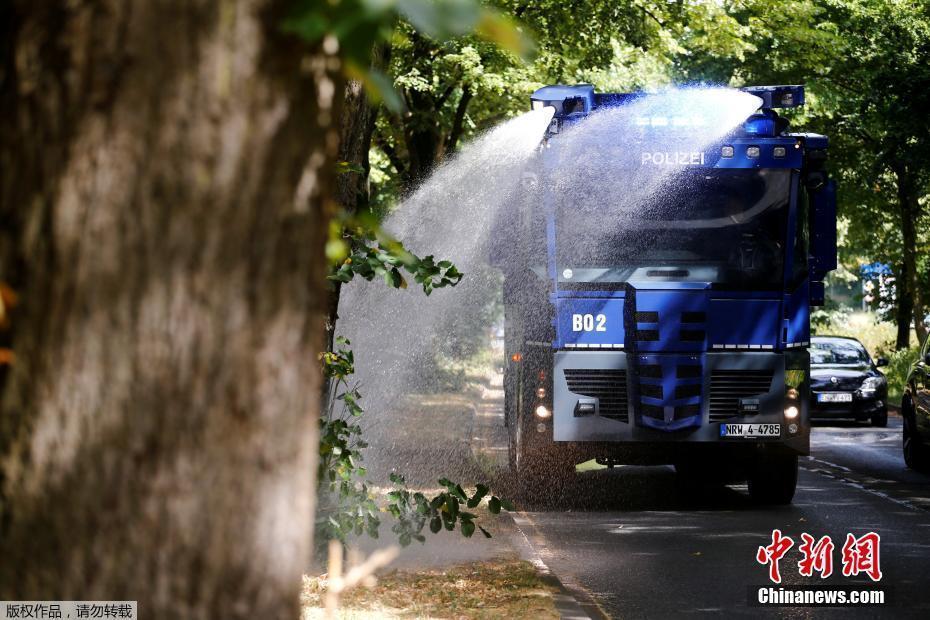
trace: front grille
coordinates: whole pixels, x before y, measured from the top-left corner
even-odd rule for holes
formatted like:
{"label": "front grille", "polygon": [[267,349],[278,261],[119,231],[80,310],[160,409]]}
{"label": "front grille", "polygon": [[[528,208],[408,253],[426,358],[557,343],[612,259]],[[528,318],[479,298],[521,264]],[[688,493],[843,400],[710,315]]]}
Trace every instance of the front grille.
{"label": "front grille", "polygon": [[640,404],[640,411],[642,415],[651,418],[660,420],[664,420],[664,407],[644,404]]}
{"label": "front grille", "polygon": [[773,376],[773,370],[721,370],[712,370],[711,376],[710,405],[709,419],[711,422],[720,421],[739,415],[739,400],[768,393],[771,387]]}
{"label": "front grille", "polygon": [[564,373],[569,391],[573,393],[599,399],[599,416],[627,422],[628,416],[626,371],[622,369],[565,369]]}
{"label": "front grille", "polygon": [[659,334],[658,330],[635,330],[635,340],[640,341],[646,342],[659,341]]}
{"label": "front grille", "polygon": [[646,397],[657,399],[662,399],[664,395],[663,385],[640,383],[640,395]]}
{"label": "front grille", "polygon": [[683,342],[703,342],[705,338],[705,330],[680,329],[680,340]]}
{"label": "front grille", "polygon": [[851,378],[845,377],[839,377],[837,383],[832,383],[829,378],[822,378],[818,377],[812,378],[811,385],[811,390],[828,392],[831,391],[854,391],[859,389],[864,378],[864,374],[862,377]]}
{"label": "front grille", "polygon": [[[674,420],[679,420],[685,418],[692,417],[700,415],[700,405],[681,405],[674,407]],[[664,421],[665,417],[665,407],[643,404],[641,404],[641,414],[646,417]]]}

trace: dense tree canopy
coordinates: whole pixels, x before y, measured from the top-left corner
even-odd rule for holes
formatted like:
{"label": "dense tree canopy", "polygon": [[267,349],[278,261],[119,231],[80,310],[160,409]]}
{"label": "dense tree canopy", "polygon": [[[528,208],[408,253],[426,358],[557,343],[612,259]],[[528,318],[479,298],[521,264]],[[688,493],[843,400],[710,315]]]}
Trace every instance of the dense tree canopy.
{"label": "dense tree canopy", "polygon": [[751,84],[806,83],[809,103],[802,110],[789,112],[795,130],[822,132],[831,138],[831,167],[841,184],[840,217],[848,223],[840,257],[852,272],[861,263],[877,261],[891,264],[898,279],[897,296],[898,347],[906,347],[911,326],[925,338],[923,323],[930,283],[930,238],[928,234],[928,124],[925,113],[930,94],[930,7],[919,0],[731,0],[720,2],[527,2],[516,0],[495,0],[489,4],[515,19],[536,42],[536,54],[529,62],[475,37],[454,38],[439,44],[408,23],[399,22],[392,36],[390,74],[404,107],[381,113],[374,132],[373,175],[374,203],[384,209],[468,136],[526,108],[527,95],[543,84],[589,82],[602,91],[653,89],[672,83]]}

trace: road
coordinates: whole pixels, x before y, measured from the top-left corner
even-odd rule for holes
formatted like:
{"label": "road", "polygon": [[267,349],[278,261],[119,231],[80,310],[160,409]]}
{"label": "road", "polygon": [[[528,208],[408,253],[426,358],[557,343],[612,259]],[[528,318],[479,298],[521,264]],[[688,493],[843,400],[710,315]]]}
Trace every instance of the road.
{"label": "road", "polygon": [[[817,425],[812,434],[812,456],[802,460],[798,489],[792,506],[764,509],[751,505],[744,486],[712,487],[698,491],[679,487],[672,468],[623,467],[580,474],[569,505],[550,511],[523,512],[518,521],[543,561],[585,603],[609,617],[620,618],[734,615],[798,618],[815,617],[930,617],[930,478],[907,470],[901,456],[901,418],[893,417],[885,430],[852,424]],[[890,600],[885,606],[826,608],[801,607],[763,608],[747,606],[748,587],[768,584],[767,568],[755,561],[757,547],[771,543],[772,530],[777,528],[796,542],[780,563],[784,584],[815,585],[869,585],[869,577],[842,577],[841,548],[848,532],[860,536],[872,530],[880,534],[881,584]],[[800,533],[833,537],[834,575],[825,580],[798,575]]]}

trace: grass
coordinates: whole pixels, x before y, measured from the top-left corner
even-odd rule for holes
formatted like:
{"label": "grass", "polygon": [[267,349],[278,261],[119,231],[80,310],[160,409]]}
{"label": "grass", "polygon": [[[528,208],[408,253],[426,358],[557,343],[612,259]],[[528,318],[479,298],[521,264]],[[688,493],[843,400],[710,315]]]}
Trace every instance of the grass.
{"label": "grass", "polygon": [[[542,620],[559,618],[553,602],[554,589],[542,582],[531,564],[512,558],[466,564],[446,569],[415,571],[394,571],[379,577],[376,585],[370,588],[357,588],[345,594],[341,599],[338,617],[346,619],[390,618],[427,618],[472,619],[495,618],[532,618]],[[305,577],[302,596],[303,620],[323,617],[322,602],[325,591],[325,577],[317,578]]]}

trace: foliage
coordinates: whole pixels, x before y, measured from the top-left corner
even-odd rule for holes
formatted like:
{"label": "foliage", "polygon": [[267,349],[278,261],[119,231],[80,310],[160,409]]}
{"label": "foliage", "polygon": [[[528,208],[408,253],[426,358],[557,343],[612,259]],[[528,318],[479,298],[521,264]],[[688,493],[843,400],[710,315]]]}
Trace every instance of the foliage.
{"label": "foliage", "polygon": [[[334,538],[345,542],[350,535],[367,535],[378,539],[382,511],[370,486],[365,480],[367,472],[362,464],[363,458],[361,450],[368,446],[362,439],[362,429],[358,422],[363,413],[358,386],[348,382],[354,371],[354,356],[346,339],[337,338],[337,351],[325,353],[322,357],[324,375],[331,380],[331,393],[328,410],[320,422],[320,440],[318,470],[319,496],[317,527],[319,545]],[[451,531],[458,525],[463,536],[471,537],[477,527],[487,538],[491,535],[482,527],[475,524],[478,515],[461,509],[463,505],[474,510],[487,496],[489,512],[496,515],[501,509],[514,510],[509,501],[489,494],[488,486],[479,485],[471,496],[467,495],[461,485],[443,478],[438,481],[446,490],[429,497],[420,492],[411,492],[406,486],[403,476],[392,472],[390,479],[395,487],[387,494],[388,502],[386,509],[396,520],[392,530],[403,547],[414,541],[424,542],[423,528],[428,524],[433,534],[444,528]]]}
{"label": "foliage", "polygon": [[879,320],[875,314],[870,312],[853,312],[846,308],[841,308],[834,311],[817,310],[811,314],[812,332],[816,335],[830,335],[851,337],[859,340],[874,358],[880,356],[888,357],[894,350],[895,346],[896,328],[893,323]]}
{"label": "foliage", "polygon": [[[849,225],[840,248],[840,260],[847,265],[875,260],[891,264],[899,278],[905,267],[917,276],[918,291],[930,292],[930,216],[926,207],[930,186],[930,138],[924,114],[930,103],[930,4],[919,0],[728,0],[723,3],[728,13],[746,27],[745,40],[752,46],[740,63],[731,56],[700,60],[685,54],[677,59],[677,73],[692,76],[700,72],[715,74],[722,82],[771,84],[807,83],[807,102],[803,108],[788,113],[796,130],[821,132],[831,137],[830,168],[839,181],[839,213]],[[912,291],[908,297],[919,302],[921,297]]]}
{"label": "foliage", "polygon": [[380,275],[390,287],[407,289],[407,282],[399,268],[405,269],[423,289],[428,296],[434,289],[456,285],[464,275],[448,260],[436,261],[432,255],[420,257],[407,250],[402,243],[384,232],[379,226],[358,225],[350,227],[336,223],[330,244],[327,249],[332,260],[344,256],[341,263],[330,275],[329,279],[342,283],[348,283],[357,275],[369,281]]}
{"label": "foliage", "polygon": [[[446,490],[430,497],[418,492],[408,491],[403,475],[391,474],[390,478],[397,488],[388,493],[389,503],[388,510],[397,521],[391,530],[396,534],[401,545],[406,546],[413,540],[424,542],[423,529],[428,525],[430,531],[435,534],[444,528],[448,531],[453,531],[458,523],[462,536],[471,537],[477,527],[485,537],[490,538],[491,534],[483,527],[475,524],[476,514],[462,510],[462,506],[472,509],[476,508],[489,493],[488,486],[479,484],[472,495],[468,496],[461,485],[443,478],[438,481]],[[488,510],[493,514],[498,514],[503,509],[510,511],[514,510],[513,504],[492,494],[488,500]]]}
{"label": "foliage", "polygon": [[[363,432],[358,422],[363,412],[359,403],[361,396],[357,385],[350,385],[349,378],[354,372],[354,354],[348,347],[349,341],[343,338],[337,338],[337,351],[324,353],[322,357],[324,375],[330,382],[328,409],[320,420],[318,478],[317,541],[322,544],[331,539],[345,540],[349,534],[360,535],[364,532],[377,539],[380,522],[380,512],[373,494],[364,479],[367,473],[362,464],[361,450],[368,446],[361,438]],[[337,409],[338,402],[343,406]]]}
{"label": "foliage", "polygon": [[[502,119],[526,111],[528,94],[546,83],[591,82],[601,90],[623,90],[652,87],[667,82],[675,53],[686,53],[680,42],[687,41],[690,53],[741,57],[747,45],[740,36],[744,28],[714,3],[671,3],[660,0],[643,0],[632,4],[598,0],[582,3],[515,0],[492,0],[487,3],[516,18],[534,38],[537,53],[530,63],[502,48],[471,35],[439,41],[412,22],[399,22],[392,39],[390,74],[404,102],[405,113],[387,112],[378,119],[375,141],[378,154],[372,158],[389,188],[408,190],[461,142]],[[392,197],[375,188],[375,203],[383,209]]]}
{"label": "foliage", "polygon": [[889,402],[900,405],[907,377],[911,367],[917,360],[919,356],[919,347],[915,346],[909,348],[893,351],[889,356],[889,365],[882,369],[888,381],[888,398]]}
{"label": "foliage", "polygon": [[386,76],[367,65],[373,44],[389,39],[396,19],[400,16],[428,35],[442,40],[471,33],[518,54],[528,54],[532,47],[531,41],[504,15],[473,0],[346,0],[326,2],[315,0],[296,0],[281,27],[311,43],[331,41],[344,61],[349,76],[360,80],[374,101],[382,101],[397,112],[401,111],[402,105]]}

